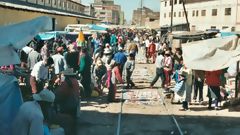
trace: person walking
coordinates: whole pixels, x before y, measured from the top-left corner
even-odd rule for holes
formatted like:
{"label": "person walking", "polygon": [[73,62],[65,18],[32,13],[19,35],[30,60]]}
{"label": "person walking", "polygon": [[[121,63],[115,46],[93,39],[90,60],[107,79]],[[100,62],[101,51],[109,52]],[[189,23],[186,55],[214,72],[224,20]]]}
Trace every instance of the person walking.
{"label": "person walking", "polygon": [[127,60],[127,58],[125,54],[124,55],[124,51],[122,47],[119,47],[119,52],[115,54],[113,60],[115,60],[116,63],[120,64],[120,68],[119,66],[121,75],[122,76],[123,69],[124,65]]}
{"label": "person walking", "polygon": [[170,86],[171,78],[172,69],[173,65],[172,67],[173,63],[172,58],[171,59],[171,54],[169,50],[167,50],[164,55],[165,55],[164,60],[164,73],[166,78],[165,83],[166,87],[169,87]]}
{"label": "person walking", "polygon": [[156,64],[156,74],[153,80],[150,85],[151,89],[152,88],[159,78],[160,76],[161,80],[161,87],[164,88],[165,79],[164,68],[164,51],[161,51],[161,49],[158,53],[158,55],[156,59],[155,66]]}

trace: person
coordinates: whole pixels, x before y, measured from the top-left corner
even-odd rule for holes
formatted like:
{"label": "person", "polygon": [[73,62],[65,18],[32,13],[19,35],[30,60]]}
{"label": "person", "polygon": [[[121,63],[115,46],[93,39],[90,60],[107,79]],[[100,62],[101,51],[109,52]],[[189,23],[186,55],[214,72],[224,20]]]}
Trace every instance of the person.
{"label": "person", "polygon": [[37,49],[37,46],[35,45],[34,44],[33,48],[29,53],[27,61],[27,66],[30,71],[32,71],[33,68],[35,64],[41,60],[41,56],[40,53],[38,53],[36,49]]}
{"label": "person", "polygon": [[138,47],[136,43],[130,43],[130,45],[128,47],[128,52],[129,54],[133,54],[134,56],[134,60],[135,58],[135,57],[138,52]]}
{"label": "person", "polygon": [[204,80],[205,72],[200,70],[194,70],[194,93],[193,99],[196,103],[197,97],[198,96],[199,96],[198,101],[199,103],[203,101],[203,92]]}
{"label": "person", "polygon": [[132,53],[130,53],[130,54],[127,61],[124,66],[125,77],[127,78],[125,78],[127,83],[127,88],[131,88],[135,86],[135,85],[131,79],[132,74],[135,68],[135,59],[134,61],[135,55]]}
{"label": "person", "polygon": [[182,50],[180,48],[176,48],[176,52],[173,57],[174,61],[174,71],[182,69],[181,68],[183,63]]}
{"label": "person", "polygon": [[213,109],[211,105],[212,105],[212,100],[214,97],[214,102],[215,106],[214,108],[215,110],[219,110],[220,109],[218,105],[218,104],[220,101],[220,96],[221,98],[220,92],[220,88],[221,82],[220,77],[222,73],[222,70],[218,70],[214,71],[206,71],[205,73],[206,83],[208,86],[208,93],[207,95],[209,99],[208,108],[209,110]]}
{"label": "person", "polygon": [[151,41],[150,45],[149,43],[148,52],[148,58],[151,58],[152,59],[152,63],[155,63],[156,56],[155,52],[156,54],[156,43],[155,45],[154,41]]}
{"label": "person", "polygon": [[[106,67],[103,63],[101,59],[99,59],[101,58],[97,59],[95,68],[94,69],[94,73],[93,71],[95,79],[98,86],[98,88],[99,90],[103,89],[100,87],[102,86],[102,82],[106,81],[105,80],[105,76],[107,72],[107,68]],[[100,91],[100,93],[101,92],[103,91]]]}
{"label": "person", "polygon": [[120,71],[122,77],[122,75],[124,65],[127,60],[127,59],[126,55],[125,55],[122,47],[119,47],[119,52],[115,54],[113,59],[116,60],[114,61],[120,65],[119,69],[120,67]]}
{"label": "person", "polygon": [[91,69],[92,59],[90,55],[88,54],[87,49],[88,48],[82,48],[80,56],[79,65],[79,73],[81,74],[82,78],[81,82],[84,88],[84,93],[86,97],[91,97],[91,95],[92,91],[90,85],[91,87]]}
{"label": "person", "polygon": [[165,79],[164,68],[163,70],[164,66],[164,60],[163,62],[164,58],[164,51],[160,50],[158,53],[158,55],[156,59],[155,66],[156,64],[156,73],[155,77],[151,83],[150,86],[152,88],[159,78],[160,76],[161,80],[161,87],[164,88]]}
{"label": "person", "polygon": [[59,106],[60,113],[67,114],[73,117],[74,119],[77,115],[77,109],[79,102],[80,91],[80,87],[78,83],[78,79],[77,81],[76,76],[77,75],[72,68],[68,68],[62,72],[64,76],[64,79],[61,80],[62,82],[58,88],[56,90],[56,104],[60,105]]}
{"label": "person", "polygon": [[189,109],[188,106],[188,105],[191,101],[192,90],[193,78],[192,70],[188,68],[185,66],[184,65],[181,69],[182,74],[181,72],[180,75],[182,75],[184,77],[185,81],[184,86],[185,84],[184,88],[185,88],[184,94],[184,98],[182,104],[182,109],[181,107],[180,111],[185,111]]}
{"label": "person", "polygon": [[165,53],[164,62],[164,72],[166,79],[165,83],[166,87],[170,86],[171,79],[170,75],[171,77],[172,69],[172,64],[173,64],[170,52],[168,49]]}
{"label": "person", "polygon": [[54,65],[55,75],[59,76],[58,78],[60,77],[59,74],[66,69],[67,66],[66,63],[64,56],[62,55],[63,51],[63,47],[58,47],[56,50],[57,53],[56,54],[52,56],[53,62],[54,60]]}
{"label": "person", "polygon": [[68,68],[73,68],[75,73],[76,71],[77,73],[79,66],[78,64],[79,60],[78,62],[79,58],[79,52],[77,50],[77,46],[75,46],[72,44],[71,43],[68,47],[68,51],[69,50],[65,57],[66,63]]}
{"label": "person", "polygon": [[117,88],[116,83],[117,85],[117,81],[119,81],[122,85],[124,82],[121,76],[120,69],[120,64],[115,62],[111,63],[110,64],[110,68],[112,65],[113,69],[111,71],[111,67],[108,71],[108,78],[106,84],[107,82],[107,86],[109,90],[108,96],[108,100],[109,102],[113,102],[116,101],[115,96]]}
{"label": "person", "polygon": [[32,89],[32,93],[34,94],[39,92],[44,88],[46,80],[48,79],[48,67],[52,65],[54,63],[52,58],[50,56],[48,59],[40,61],[34,65],[33,69],[31,73],[30,80],[30,84]]}
{"label": "person", "polygon": [[113,56],[112,49],[111,49],[109,44],[106,44],[106,48],[104,48],[104,51],[102,59],[103,63],[106,64],[108,60],[109,62],[111,60]]}
{"label": "person", "polygon": [[55,96],[54,93],[49,90],[45,89],[40,92],[41,93],[35,94],[33,96],[34,101],[29,101],[22,104],[17,114],[13,123],[12,130],[12,135],[44,135],[44,121],[47,122],[49,118],[48,111],[51,105],[54,101],[55,100]]}

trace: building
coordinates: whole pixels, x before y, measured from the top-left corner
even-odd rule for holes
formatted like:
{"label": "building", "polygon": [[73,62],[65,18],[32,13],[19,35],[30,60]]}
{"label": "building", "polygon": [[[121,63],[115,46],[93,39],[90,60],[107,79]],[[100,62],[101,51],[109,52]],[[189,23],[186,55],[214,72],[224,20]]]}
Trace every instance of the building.
{"label": "building", "polygon": [[0,19],[0,25],[6,25],[21,22],[27,20],[28,20],[41,16],[49,16],[53,18],[54,25],[54,29],[57,30],[62,30],[69,24],[77,24],[94,23],[98,23],[99,21],[97,18],[89,16],[84,14],[84,10],[85,6],[80,3],[82,1],[78,0],[27,0],[0,0],[0,17],[5,19]]}
{"label": "building", "polygon": [[121,12],[122,12],[121,10],[121,6],[119,5],[115,5],[113,0],[95,0],[92,4],[95,10],[95,17],[96,17],[101,20],[102,23],[111,24],[116,24],[116,25],[120,24]]}
{"label": "building", "polygon": [[93,6],[91,5],[89,6],[85,6],[84,13],[84,14],[94,17],[95,15],[95,10]]}
{"label": "building", "polygon": [[[196,30],[217,29],[222,30],[228,28],[232,30],[233,31],[240,31],[240,0],[186,0],[185,5],[190,26],[191,31],[192,30]],[[163,0],[161,1],[160,14],[160,26],[169,25],[170,25],[171,21],[171,6],[172,2],[169,1],[171,0]],[[174,5],[173,14],[173,24],[179,24],[186,23],[186,20],[183,8],[182,1],[183,0],[173,0],[173,7]]]}
{"label": "building", "polygon": [[132,24],[135,25],[142,26],[146,26],[146,24],[149,24],[151,22],[158,22],[157,26],[158,25],[159,26],[160,13],[159,12],[155,12],[150,9],[146,7],[142,7],[144,8],[138,8],[138,9],[133,11],[133,13]]}
{"label": "building", "polygon": [[125,21],[124,12],[120,12],[120,18],[119,25],[124,25],[125,23]]}

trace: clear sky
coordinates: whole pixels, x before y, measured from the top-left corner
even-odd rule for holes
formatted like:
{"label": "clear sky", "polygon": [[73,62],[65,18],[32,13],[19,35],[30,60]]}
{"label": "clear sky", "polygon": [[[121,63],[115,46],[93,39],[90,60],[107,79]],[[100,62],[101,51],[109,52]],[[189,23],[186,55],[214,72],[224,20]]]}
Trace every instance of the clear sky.
{"label": "clear sky", "polygon": [[[132,19],[132,15],[133,11],[134,10],[140,7],[140,1],[142,0],[114,0],[114,3],[120,5],[121,5],[122,10],[124,11],[126,20],[129,21]],[[160,0],[143,0],[143,6],[145,6],[155,11],[160,11]],[[83,5],[88,5],[94,1],[95,0],[81,0]]]}

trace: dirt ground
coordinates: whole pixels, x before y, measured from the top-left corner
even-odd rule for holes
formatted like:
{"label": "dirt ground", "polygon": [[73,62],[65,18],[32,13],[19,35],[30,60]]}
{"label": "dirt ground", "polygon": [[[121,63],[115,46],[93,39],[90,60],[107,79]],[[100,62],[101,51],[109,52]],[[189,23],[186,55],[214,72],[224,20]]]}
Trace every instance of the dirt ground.
{"label": "dirt ground", "polygon": [[[137,63],[133,76],[133,80],[136,84],[136,88],[123,91],[123,100],[122,113],[120,126],[120,135],[178,135],[182,134],[191,135],[240,135],[240,113],[236,111],[229,111],[229,109],[225,109],[217,111],[213,110],[211,111],[207,110],[207,106],[201,105],[190,105],[188,111],[179,111],[181,104],[171,104],[171,100],[165,97],[163,90],[159,88],[160,84],[159,80],[153,89],[149,89],[150,81],[153,79],[155,71],[155,64],[141,64]],[[81,109],[80,116],[78,120],[78,135],[117,135],[118,117],[121,107],[121,102],[112,103],[108,103],[106,99],[107,90],[104,90],[105,94],[101,97],[89,99],[81,102]],[[120,87],[117,94],[117,98],[121,98],[122,89]],[[174,121],[174,117],[180,127],[180,132]],[[204,100],[208,100],[206,96],[204,95]],[[206,89],[204,89],[204,93],[206,93]]]}

